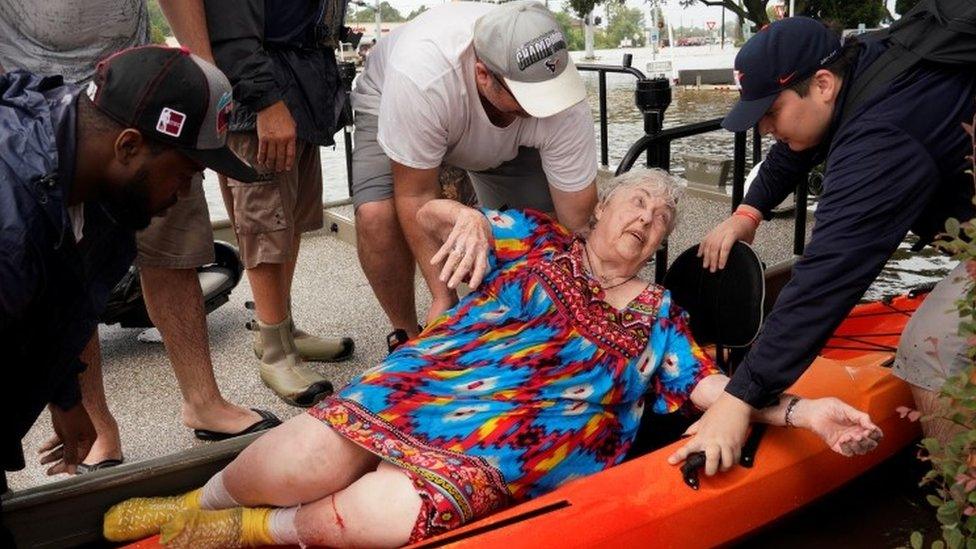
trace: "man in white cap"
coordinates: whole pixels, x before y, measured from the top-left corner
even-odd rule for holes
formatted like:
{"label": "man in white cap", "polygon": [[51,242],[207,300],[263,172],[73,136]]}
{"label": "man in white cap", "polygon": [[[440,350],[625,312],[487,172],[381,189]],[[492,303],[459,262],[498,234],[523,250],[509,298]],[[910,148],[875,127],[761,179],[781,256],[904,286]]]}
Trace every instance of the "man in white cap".
{"label": "man in white cap", "polygon": [[[561,27],[550,12],[539,2],[521,1],[503,4],[455,3],[434,8],[382,38],[372,50],[352,95],[357,132],[353,160],[353,199],[356,210],[357,245],[361,265],[394,330],[387,339],[390,350],[418,332],[413,286],[415,257],[433,295],[428,321],[455,304],[457,280],[442,277],[430,261],[438,249],[416,222],[417,211],[426,202],[439,196],[438,173],[443,162],[467,171],[482,207],[532,208],[554,213],[560,222],[572,230],[584,227],[596,202],[596,151],[592,117],[586,101],[583,83],[569,56]],[[454,272],[477,271],[487,246],[473,222],[470,233],[458,233],[449,262],[454,267],[468,262]]]}

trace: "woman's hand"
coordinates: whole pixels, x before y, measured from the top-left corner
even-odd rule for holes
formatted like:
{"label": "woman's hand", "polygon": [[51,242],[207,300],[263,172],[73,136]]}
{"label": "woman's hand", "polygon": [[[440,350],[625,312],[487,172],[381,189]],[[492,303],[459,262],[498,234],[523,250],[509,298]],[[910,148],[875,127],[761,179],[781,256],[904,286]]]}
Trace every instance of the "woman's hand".
{"label": "woman's hand", "polygon": [[703,451],[706,456],[705,473],[710,476],[715,474],[719,469],[726,471],[738,461],[748,428],[752,409],[748,404],[724,391],[699,420],[690,426],[685,434],[692,436],[683,446],[668,458],[668,463],[676,466],[694,452]]}
{"label": "woman's hand", "polygon": [[[702,241],[698,251],[698,256],[703,258],[703,267],[713,272],[724,268],[730,251],[735,242],[740,240],[750,243],[754,240],[758,224],[748,217],[741,215],[732,215],[710,231]],[[761,213],[756,209],[743,204],[740,209],[748,210],[755,215],[757,219],[761,219]]]}
{"label": "woman's hand", "polygon": [[429,261],[433,265],[444,263],[439,276],[440,281],[445,282],[450,289],[455,289],[465,278],[469,277],[468,287],[475,289],[482,281],[488,269],[488,254],[491,231],[487,218],[479,211],[471,208],[463,207],[456,215],[454,224],[449,235],[439,250]]}
{"label": "woman's hand", "polygon": [[806,428],[819,435],[831,449],[847,457],[866,454],[876,448],[883,435],[882,430],[872,423],[869,416],[836,398],[830,397],[817,399],[802,399],[797,402],[792,413],[795,426]]}

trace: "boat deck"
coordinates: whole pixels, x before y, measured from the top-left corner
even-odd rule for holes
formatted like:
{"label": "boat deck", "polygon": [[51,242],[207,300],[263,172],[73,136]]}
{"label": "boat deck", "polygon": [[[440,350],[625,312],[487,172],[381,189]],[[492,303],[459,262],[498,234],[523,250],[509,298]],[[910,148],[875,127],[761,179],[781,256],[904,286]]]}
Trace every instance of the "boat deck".
{"label": "boat deck", "polygon": [[[358,264],[355,247],[327,230],[334,220],[347,235],[353,207],[343,206],[327,210],[326,230],[304,235],[293,291],[296,324],[311,333],[349,335],[356,339],[356,351],[351,361],[335,364],[313,364],[339,388],[386,355],[385,336],[390,328]],[[119,424],[126,462],[134,462],[171,454],[202,445],[180,421],[180,394],[162,345],[136,341],[141,330],[101,326],[104,380],[108,403]],[[262,383],[257,374],[257,361],[251,350],[251,335],[243,325],[252,316],[243,304],[252,298],[246,276],[230,296],[230,301],[208,316],[211,353],[217,380],[225,398],[239,404],[271,410],[284,419],[302,412],[280,401]],[[728,214],[728,205],[688,195],[681,207],[681,220],[671,240],[671,257],[699,240],[712,226]],[[7,475],[12,490],[26,489],[66,478],[47,476],[35,457],[36,451],[52,432],[50,420],[44,413],[24,441],[27,469]],[[768,266],[792,256],[792,217],[764,223],[757,237],[757,250]],[[430,297],[420,277],[416,283],[418,308],[426,310]]]}

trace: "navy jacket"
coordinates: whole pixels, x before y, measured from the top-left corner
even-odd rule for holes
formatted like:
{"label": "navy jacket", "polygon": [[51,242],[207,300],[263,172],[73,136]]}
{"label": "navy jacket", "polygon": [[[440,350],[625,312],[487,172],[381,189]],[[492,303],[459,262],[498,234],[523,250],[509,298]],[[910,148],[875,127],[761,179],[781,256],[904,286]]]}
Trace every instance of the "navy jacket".
{"label": "navy jacket", "polygon": [[[856,109],[842,126],[840,108],[836,109],[828,137],[818,150],[795,153],[779,142],[772,147],[744,201],[768,215],[772,208],[792,191],[798,178],[805,178],[812,166],[826,159],[825,179],[811,238],[767,320],[762,333],[725,390],[757,408],[770,404],[804,372],[833,332],[865,292],[910,229],[928,243],[943,229],[946,218],[971,219],[976,213],[972,208],[973,180],[965,171],[971,166],[965,158],[973,145],[960,124],[973,121],[976,92],[976,73],[971,68],[923,65],[911,70]],[[866,42],[849,76],[855,77],[885,50],[884,43]],[[844,105],[844,85],[837,105]]]}
{"label": "navy jacket", "polygon": [[318,27],[323,15],[324,2],[336,2],[340,0],[205,0],[205,8],[211,44],[217,66],[226,74],[233,87],[234,97],[237,103],[230,124],[230,131],[253,131],[256,127],[256,113],[283,99],[296,123],[298,138],[314,144],[334,145],[333,135],[344,122],[341,118],[347,98],[340,81],[334,52],[330,46],[322,45]]}
{"label": "navy jacket", "polygon": [[6,471],[24,467],[20,441],[48,402],[67,410],[81,401],[77,376],[84,368],[78,357],[97,326],[98,318],[114,285],[124,275],[135,256],[134,235],[119,228],[96,202],[85,204],[83,238],[76,245],[67,211],[66,202],[74,171],[76,110],[79,89],[62,83],[61,77],[43,78],[23,71],[0,75],[0,261],[0,344],[3,381],[0,385],[0,407],[4,426],[0,439],[0,463]]}

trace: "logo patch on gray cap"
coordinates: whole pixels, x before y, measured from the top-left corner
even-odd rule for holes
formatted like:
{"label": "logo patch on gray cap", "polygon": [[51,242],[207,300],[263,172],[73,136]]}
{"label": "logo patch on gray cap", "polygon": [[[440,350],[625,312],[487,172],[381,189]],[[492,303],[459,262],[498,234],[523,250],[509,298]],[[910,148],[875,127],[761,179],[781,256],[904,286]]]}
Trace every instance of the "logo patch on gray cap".
{"label": "logo patch on gray cap", "polygon": [[[562,32],[556,30],[552,30],[522,45],[516,52],[516,60],[519,70],[524,70],[528,67],[541,60],[551,57],[561,50],[566,50],[566,43]],[[547,61],[547,66],[551,72],[555,72],[555,63],[550,67]]]}

